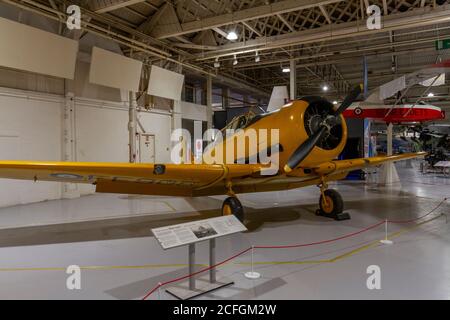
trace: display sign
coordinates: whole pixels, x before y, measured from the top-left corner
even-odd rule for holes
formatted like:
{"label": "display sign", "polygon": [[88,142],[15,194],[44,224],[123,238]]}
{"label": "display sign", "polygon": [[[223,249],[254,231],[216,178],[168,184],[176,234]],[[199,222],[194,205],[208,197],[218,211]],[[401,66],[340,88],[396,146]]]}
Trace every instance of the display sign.
{"label": "display sign", "polygon": [[153,234],[160,244],[163,249],[167,249],[189,244],[206,240],[232,234],[240,232],[247,231],[247,228],[233,215],[224,216],[175,225],[152,229],[151,230]]}
{"label": "display sign", "polygon": [[445,39],[443,40],[437,40],[436,43],[436,50],[443,50],[450,49],[450,39]]}

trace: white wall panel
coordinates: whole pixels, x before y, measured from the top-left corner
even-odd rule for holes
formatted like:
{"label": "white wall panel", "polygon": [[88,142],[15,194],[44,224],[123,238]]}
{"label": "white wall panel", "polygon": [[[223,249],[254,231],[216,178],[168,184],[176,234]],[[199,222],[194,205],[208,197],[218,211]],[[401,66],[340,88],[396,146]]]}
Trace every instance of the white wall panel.
{"label": "white wall panel", "polygon": [[155,135],[155,162],[160,163],[170,163],[170,149],[171,143],[170,139],[171,133],[171,119],[170,115],[151,113],[140,113],[139,116],[140,121],[146,132],[146,133]]}
{"label": "white wall panel", "polygon": [[[44,99],[37,97],[6,93],[0,89],[0,159],[5,160],[61,160],[61,147],[62,103],[61,99]],[[0,179],[0,206],[9,206],[19,204],[41,201],[49,199],[57,199],[61,197],[61,183],[38,182]]]}
{"label": "white wall panel", "polygon": [[[25,91],[0,88],[0,160],[62,160],[62,123],[63,97],[44,94],[30,94]],[[75,131],[76,161],[113,162],[128,162],[128,112],[124,104],[92,99],[75,98]],[[61,184],[50,182],[36,182],[0,179],[0,207],[41,201],[49,199],[59,199],[61,195]],[[140,113],[139,118],[142,125],[147,133],[155,135],[155,148],[156,156],[155,161],[165,163],[170,162],[170,149],[171,117],[168,113]],[[82,195],[94,193],[95,186],[80,184],[78,187]]]}
{"label": "white wall panel", "polygon": [[92,83],[131,91],[138,92],[142,67],[142,62],[97,47],[94,47],[92,51],[92,57],[89,78],[89,82]]}
{"label": "white wall panel", "polygon": [[75,65],[78,49],[78,42],[61,36],[22,24],[4,18],[0,18],[0,43],[2,44],[0,52],[0,66],[23,70],[43,74],[70,79],[74,78]]}
{"label": "white wall panel", "polygon": [[206,112],[207,106],[181,101],[180,104],[181,108],[182,118],[187,119],[203,121],[207,121],[207,117]]}
{"label": "white wall panel", "polygon": [[184,75],[161,68],[156,66],[152,66],[151,69],[150,78],[148,86],[148,94],[156,96],[170,99],[179,101],[181,98],[182,89],[184,81]]}

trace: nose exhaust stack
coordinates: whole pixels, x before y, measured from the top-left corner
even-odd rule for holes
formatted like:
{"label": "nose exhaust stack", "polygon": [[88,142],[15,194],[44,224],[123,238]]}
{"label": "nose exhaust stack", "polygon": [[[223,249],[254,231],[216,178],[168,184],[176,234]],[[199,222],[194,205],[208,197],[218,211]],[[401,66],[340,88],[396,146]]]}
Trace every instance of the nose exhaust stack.
{"label": "nose exhaust stack", "polygon": [[339,116],[356,100],[363,90],[363,86],[364,85],[360,84],[352,90],[344,100],[337,110],[330,112],[322,122],[320,123],[316,132],[309,136],[309,138],[295,150],[284,167],[284,171],[288,173],[297,167],[311,152],[316,145],[325,137],[326,133],[330,133],[331,129],[337,124]]}

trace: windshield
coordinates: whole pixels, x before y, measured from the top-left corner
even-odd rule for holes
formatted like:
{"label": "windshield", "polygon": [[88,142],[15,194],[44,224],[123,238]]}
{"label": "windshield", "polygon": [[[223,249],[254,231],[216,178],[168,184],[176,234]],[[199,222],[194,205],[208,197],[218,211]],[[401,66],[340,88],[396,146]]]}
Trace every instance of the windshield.
{"label": "windshield", "polygon": [[226,133],[224,132],[229,129],[234,130],[242,129],[246,127],[251,121],[255,116],[255,113],[251,112],[248,113],[244,115],[241,115],[237,116],[226,126],[222,129],[222,133]]}

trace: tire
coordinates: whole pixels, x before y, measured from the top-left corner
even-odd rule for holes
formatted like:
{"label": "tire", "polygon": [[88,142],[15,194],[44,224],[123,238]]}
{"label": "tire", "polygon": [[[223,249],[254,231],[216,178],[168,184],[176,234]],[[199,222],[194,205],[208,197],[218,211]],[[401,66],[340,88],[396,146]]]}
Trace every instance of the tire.
{"label": "tire", "polygon": [[243,207],[239,200],[235,197],[229,197],[223,202],[222,209],[222,215],[230,215],[230,214],[234,215],[237,219],[243,223],[245,218],[244,211]]}
{"label": "tire", "polygon": [[328,189],[324,191],[325,196],[327,199],[327,201],[331,201],[331,204],[328,206],[324,206],[323,202],[323,198],[321,194],[319,202],[320,209],[323,214],[327,216],[334,216],[343,212],[344,206],[342,198],[340,194],[336,191],[332,189]]}

